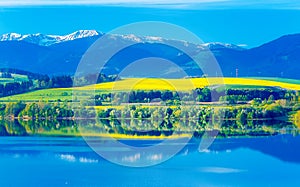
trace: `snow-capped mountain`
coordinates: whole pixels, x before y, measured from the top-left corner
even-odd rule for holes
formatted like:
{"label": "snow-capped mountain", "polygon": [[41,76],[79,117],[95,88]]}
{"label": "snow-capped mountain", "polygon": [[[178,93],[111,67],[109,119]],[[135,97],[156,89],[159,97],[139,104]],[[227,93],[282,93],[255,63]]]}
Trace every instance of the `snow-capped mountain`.
{"label": "snow-capped mountain", "polygon": [[21,40],[23,36],[23,35],[16,33],[6,33],[8,34],[4,34],[0,37],[1,41],[6,41]]}
{"label": "snow-capped mountain", "polygon": [[[16,33],[12,33],[4,34],[0,37],[0,41],[24,41],[42,46],[51,46],[51,45],[69,41],[97,36],[102,36],[104,33],[93,30],[79,30],[70,34],[64,35],[48,35],[39,33],[35,34],[26,34],[24,35]],[[171,44],[175,44],[174,43],[183,45],[186,47],[196,48],[202,50],[206,50],[210,49],[211,50],[227,48],[237,50],[242,50],[244,49],[236,45],[217,42],[213,42],[201,44],[195,44],[185,41],[170,39],[166,39],[161,37],[155,36],[137,36],[133,34],[120,35],[116,34],[109,34],[109,37],[114,40],[122,40],[134,42],[151,43],[159,42],[160,43]]]}
{"label": "snow-capped mountain", "polygon": [[74,32],[68,35],[62,36],[61,37],[61,41],[67,41],[79,39],[89,37],[96,36],[100,36],[104,34],[101,32],[99,32],[95,30],[80,30],[75,32]]}
{"label": "snow-capped mountain", "polygon": [[245,48],[243,48],[237,45],[227,43],[215,42],[211,42],[199,44],[192,43],[187,41],[171,39],[168,39],[156,36],[137,36],[132,34],[124,35],[117,35],[113,34],[115,35],[110,36],[111,38],[125,40],[140,43],[155,43],[172,44],[181,45],[195,49],[196,48],[202,50],[209,50],[226,49],[241,50],[245,50]]}
{"label": "snow-capped mountain", "polygon": [[210,50],[219,49],[223,49],[227,48],[228,49],[241,50],[245,50],[245,49],[237,45],[225,43],[217,42],[209,42],[211,43],[206,43],[201,45],[204,46],[210,49]]}
{"label": "snow-capped mountain", "polygon": [[103,33],[95,31],[96,30],[80,30],[70,34],[61,36],[59,35],[47,35],[39,33],[35,34],[26,34],[24,35],[16,33],[10,33],[4,34],[0,37],[0,41],[24,41],[42,46],[48,46],[59,43],[89,37],[96,36],[104,34]]}

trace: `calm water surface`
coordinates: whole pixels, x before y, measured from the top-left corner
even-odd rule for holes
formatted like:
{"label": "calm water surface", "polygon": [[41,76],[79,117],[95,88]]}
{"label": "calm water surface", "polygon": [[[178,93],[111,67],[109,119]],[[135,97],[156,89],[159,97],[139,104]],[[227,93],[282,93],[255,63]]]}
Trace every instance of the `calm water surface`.
{"label": "calm water surface", "polygon": [[[199,139],[192,139],[177,155],[162,163],[151,167],[135,168],[116,165],[104,159],[92,150],[82,138],[24,137],[0,137],[0,186],[255,186],[300,186],[300,136],[284,135],[269,137],[245,138],[228,138],[216,139],[208,149],[199,152]],[[103,140],[99,145],[107,151],[115,154],[115,158],[125,162],[141,162],[139,154],[123,156],[126,150],[117,147],[111,147],[109,140]],[[151,140],[124,140],[123,143],[133,146],[150,146],[159,142]],[[147,158],[155,160],[164,159],[165,155],[161,151],[142,154],[149,154]],[[173,143],[165,144],[165,149],[172,149]]]}

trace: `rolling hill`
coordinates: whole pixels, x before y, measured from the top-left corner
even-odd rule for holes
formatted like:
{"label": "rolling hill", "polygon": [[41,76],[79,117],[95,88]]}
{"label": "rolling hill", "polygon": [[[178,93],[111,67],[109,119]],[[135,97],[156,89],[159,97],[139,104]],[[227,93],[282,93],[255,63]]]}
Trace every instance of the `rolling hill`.
{"label": "rolling hill", "polygon": [[16,101],[20,100],[25,101],[57,101],[72,100],[74,90],[78,94],[82,91],[86,94],[91,94],[99,92],[116,92],[120,91],[143,90],[161,90],[184,91],[189,91],[196,88],[202,88],[208,86],[214,88],[222,86],[220,85],[233,86],[237,86],[237,88],[259,88],[270,87],[293,90],[300,90],[300,85],[298,80],[284,79],[253,78],[208,78],[210,79],[202,78],[180,79],[170,79],[140,78],[128,78],[120,81],[103,83],[74,88],[56,88],[39,90],[22,94],[5,97],[0,98],[0,101]]}

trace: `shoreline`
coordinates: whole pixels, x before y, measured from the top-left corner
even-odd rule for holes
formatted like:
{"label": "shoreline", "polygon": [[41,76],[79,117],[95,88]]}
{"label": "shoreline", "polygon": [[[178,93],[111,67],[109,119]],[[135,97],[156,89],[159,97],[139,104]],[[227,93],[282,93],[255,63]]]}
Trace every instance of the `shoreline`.
{"label": "shoreline", "polygon": [[[112,133],[114,134],[98,133],[85,133],[71,134],[59,133],[55,133],[51,132],[53,133],[43,133],[29,134],[21,136],[16,135],[0,136],[1,137],[42,137],[40,138],[47,137],[51,137],[72,138],[102,138],[108,140],[112,139],[119,140],[171,140],[187,138],[190,139],[196,138],[194,139],[199,139],[203,138],[203,134],[202,136],[194,136],[194,134],[182,133],[184,134],[177,134],[168,136],[164,135],[155,136],[147,135],[132,135],[120,134]],[[233,135],[223,136],[219,133],[215,134],[211,132],[213,131],[209,131],[205,133],[212,133],[211,136],[205,136],[204,138],[222,139],[225,138],[248,138],[267,137],[271,137],[273,136],[285,134],[295,135],[297,134],[289,133],[278,133],[280,132],[268,134],[269,133],[247,134],[243,135],[239,134]]]}
{"label": "shoreline", "polygon": [[28,135],[29,137],[32,136],[32,137],[36,136],[43,137],[73,137],[92,138],[99,138],[116,139],[120,140],[122,139],[131,140],[129,139],[140,140],[158,140],[173,139],[188,138],[192,138],[194,137],[193,134],[181,134],[168,136],[162,135],[158,136],[142,135],[132,135],[120,134],[112,133],[114,134],[98,133],[80,133],[76,134],[68,135],[61,133],[55,133],[57,134],[51,133],[38,133],[36,134]]}

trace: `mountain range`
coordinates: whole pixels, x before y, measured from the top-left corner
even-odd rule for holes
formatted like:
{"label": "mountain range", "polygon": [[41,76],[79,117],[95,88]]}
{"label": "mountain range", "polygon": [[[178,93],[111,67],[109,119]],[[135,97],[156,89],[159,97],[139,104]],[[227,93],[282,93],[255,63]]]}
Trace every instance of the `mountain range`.
{"label": "mountain range", "polygon": [[0,41],[24,41],[29,43],[36,44],[42,46],[48,46],[59,43],[64,42],[75,40],[77,39],[90,37],[95,36],[100,36],[104,34],[94,30],[80,30],[73,33],[66,35],[61,36],[59,35],[47,35],[39,33],[35,34],[26,34],[24,35],[16,33],[10,33],[4,34],[0,37]]}
{"label": "mountain range", "polygon": [[[107,43],[100,47],[107,48],[113,45],[117,46],[120,45],[138,43],[129,47],[113,56],[103,69],[103,73],[110,74],[118,74],[129,64],[137,60],[149,57],[153,57],[165,59],[173,62],[184,69],[188,76],[202,76],[203,72],[197,67],[191,58],[180,50],[169,46],[175,44],[185,51],[188,51],[190,55],[194,56],[211,51],[220,66],[224,76],[234,76],[277,77],[300,79],[300,34],[285,35],[277,39],[257,47],[249,49],[242,48],[236,45],[217,42],[198,44],[185,41],[169,39],[153,36],[138,36],[131,34],[126,35],[106,34],[93,30],[80,30],[64,36],[57,35],[29,34],[25,35],[14,33],[10,33],[0,36],[0,68],[12,68],[30,71],[35,73],[52,74],[74,74],[82,57],[89,47],[102,36],[106,35]],[[176,71],[171,71],[172,68],[163,70],[163,74],[172,77],[176,77]],[[200,61],[207,65],[211,62],[203,54]],[[156,67],[160,65],[153,63]],[[138,76],[129,74],[128,76]],[[136,72],[140,71],[136,68]]]}

